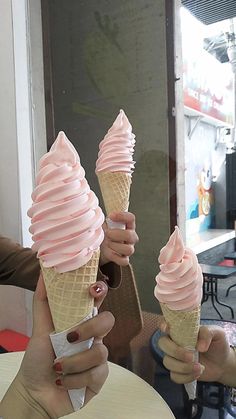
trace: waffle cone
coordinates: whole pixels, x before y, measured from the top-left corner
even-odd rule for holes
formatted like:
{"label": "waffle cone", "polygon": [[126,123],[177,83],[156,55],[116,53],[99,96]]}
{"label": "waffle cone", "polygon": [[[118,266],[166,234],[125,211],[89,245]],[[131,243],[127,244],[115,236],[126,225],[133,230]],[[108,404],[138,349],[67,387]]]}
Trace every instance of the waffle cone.
{"label": "waffle cone", "polygon": [[172,340],[179,346],[194,350],[196,347],[200,323],[200,310],[201,306],[199,306],[195,309],[189,312],[185,311],[178,311],[170,310],[165,303],[160,303],[163,314],[166,321],[169,325],[169,333]]}
{"label": "waffle cone", "polygon": [[129,202],[130,188],[132,180],[131,175],[127,173],[121,172],[98,172],[98,178],[102,194],[105,207],[107,214],[109,214],[114,211],[128,211]]}
{"label": "waffle cone", "polygon": [[53,268],[45,268],[40,261],[40,264],[47,292],[48,301],[56,333],[57,333],[70,328],[77,324],[81,321],[92,311],[94,303],[93,299],[89,293],[89,289],[90,285],[96,282],[99,258],[100,252],[98,251],[93,254],[91,259],[83,266],[75,270],[64,273],[59,273]]}

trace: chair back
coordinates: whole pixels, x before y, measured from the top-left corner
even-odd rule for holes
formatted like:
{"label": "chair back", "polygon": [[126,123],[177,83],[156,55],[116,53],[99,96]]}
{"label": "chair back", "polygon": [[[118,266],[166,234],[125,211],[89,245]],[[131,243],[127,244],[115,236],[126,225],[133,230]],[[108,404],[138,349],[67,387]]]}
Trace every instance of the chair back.
{"label": "chair back", "polygon": [[109,289],[109,298],[105,299],[99,311],[111,311],[115,318],[115,324],[112,330],[104,339],[104,343],[107,347],[109,351],[109,360],[115,363],[122,365],[123,361],[129,357],[130,353],[130,342],[141,330],[143,326],[143,320],[139,297],[132,268],[130,265],[121,268],[122,276],[122,280],[119,287],[114,289]]}

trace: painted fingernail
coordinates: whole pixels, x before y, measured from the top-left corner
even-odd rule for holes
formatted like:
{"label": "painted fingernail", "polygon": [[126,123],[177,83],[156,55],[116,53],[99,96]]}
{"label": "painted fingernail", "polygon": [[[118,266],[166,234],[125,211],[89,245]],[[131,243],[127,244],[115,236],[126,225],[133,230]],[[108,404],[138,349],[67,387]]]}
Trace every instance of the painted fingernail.
{"label": "painted fingernail", "polygon": [[100,286],[96,286],[93,288],[96,293],[99,294],[102,292],[102,288]]}
{"label": "painted fingernail", "polygon": [[62,382],[61,379],[57,379],[55,382],[57,386],[62,386]]}
{"label": "painted fingernail", "polygon": [[79,333],[75,331],[73,331],[67,334],[67,340],[70,344],[71,343],[78,341],[79,337]]}
{"label": "painted fingernail", "polygon": [[62,373],[62,366],[60,362],[56,362],[53,366],[53,368],[56,372],[57,373]]}

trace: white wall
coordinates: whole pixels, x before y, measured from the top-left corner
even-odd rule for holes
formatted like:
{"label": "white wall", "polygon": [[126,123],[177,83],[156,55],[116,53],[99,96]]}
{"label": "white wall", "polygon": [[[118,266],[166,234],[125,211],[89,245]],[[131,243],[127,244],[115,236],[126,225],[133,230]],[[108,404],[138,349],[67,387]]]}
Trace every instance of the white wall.
{"label": "white wall", "polygon": [[[5,235],[27,246],[31,244],[31,239],[28,232],[29,220],[26,213],[31,203],[31,194],[33,185],[35,162],[46,149],[43,71],[40,0],[2,0],[0,4],[0,24],[2,31],[0,41],[0,120],[1,131],[0,144],[1,148],[0,161],[0,234]],[[13,287],[0,286],[0,329],[9,328],[29,334],[31,329],[31,315],[32,293]]]}

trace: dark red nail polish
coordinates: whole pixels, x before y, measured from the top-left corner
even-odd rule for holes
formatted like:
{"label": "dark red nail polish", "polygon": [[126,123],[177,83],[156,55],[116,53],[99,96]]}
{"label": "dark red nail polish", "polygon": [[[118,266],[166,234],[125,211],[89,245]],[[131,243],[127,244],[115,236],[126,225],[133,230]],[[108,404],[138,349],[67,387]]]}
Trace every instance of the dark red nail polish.
{"label": "dark red nail polish", "polygon": [[60,362],[56,362],[53,366],[54,370],[58,373],[61,373],[62,371],[62,366]]}
{"label": "dark red nail polish", "polygon": [[61,379],[57,379],[55,382],[57,386],[62,386],[62,384]]}
{"label": "dark red nail polish", "polygon": [[95,286],[97,287],[94,287],[95,292],[98,294],[102,292],[102,288],[99,286]]}
{"label": "dark red nail polish", "polygon": [[67,341],[70,343],[72,343],[78,341],[79,337],[79,336],[78,332],[74,331],[73,331],[69,333],[68,333],[67,337]]}

